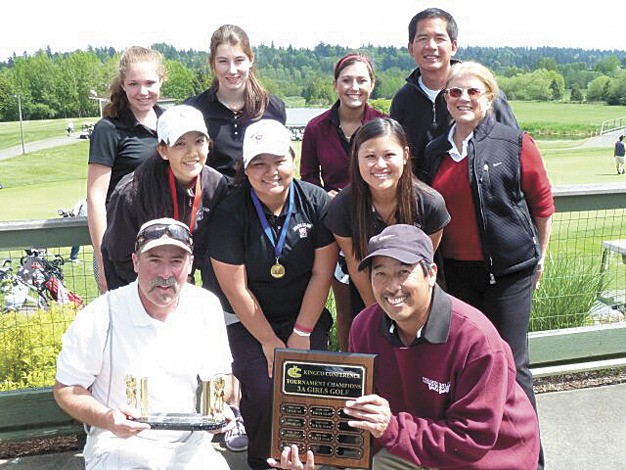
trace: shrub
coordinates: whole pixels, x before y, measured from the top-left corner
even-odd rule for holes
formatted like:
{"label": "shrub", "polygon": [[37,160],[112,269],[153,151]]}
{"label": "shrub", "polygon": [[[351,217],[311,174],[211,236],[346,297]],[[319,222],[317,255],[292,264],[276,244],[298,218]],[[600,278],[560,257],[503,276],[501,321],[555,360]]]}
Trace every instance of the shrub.
{"label": "shrub", "polygon": [[550,259],[546,261],[546,269],[542,278],[540,289],[534,292],[533,302],[529,328],[530,331],[539,331],[583,326],[591,324],[590,312],[603,281],[597,272],[597,266],[592,266],[590,258],[569,257]]}
{"label": "shrub", "polygon": [[61,348],[61,338],[76,314],[74,307],[52,304],[48,311],[40,310],[29,312],[9,312],[0,314],[0,391],[48,386],[53,385],[55,372],[56,360]]}

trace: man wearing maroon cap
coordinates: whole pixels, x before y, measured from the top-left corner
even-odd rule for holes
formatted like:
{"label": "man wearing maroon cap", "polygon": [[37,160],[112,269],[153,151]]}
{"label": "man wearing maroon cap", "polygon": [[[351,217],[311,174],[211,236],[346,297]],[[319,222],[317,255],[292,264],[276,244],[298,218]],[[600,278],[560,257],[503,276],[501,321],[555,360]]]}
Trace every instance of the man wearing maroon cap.
{"label": "man wearing maroon cap", "polygon": [[[433,262],[433,249],[430,239],[419,229],[410,225],[391,225],[369,240],[368,255],[359,265],[359,270],[368,269],[377,303],[363,310],[355,319],[350,332],[349,349],[354,352],[376,354],[375,394],[347,401],[344,411],[354,419],[348,422],[352,427],[368,430],[374,438],[373,469],[457,468],[470,469],[536,469],[539,451],[539,429],[536,415],[526,395],[515,379],[516,373],[511,350],[490,322],[481,312],[444,292],[436,284],[437,267]],[[313,468],[314,455],[309,451],[304,466],[299,461],[296,446],[284,450],[280,462],[269,461],[273,466],[292,469]]]}

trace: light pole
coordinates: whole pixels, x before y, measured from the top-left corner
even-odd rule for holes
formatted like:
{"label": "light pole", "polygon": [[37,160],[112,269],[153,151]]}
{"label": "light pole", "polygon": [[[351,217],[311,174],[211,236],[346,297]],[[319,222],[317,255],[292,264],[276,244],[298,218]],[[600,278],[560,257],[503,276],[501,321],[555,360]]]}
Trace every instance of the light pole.
{"label": "light pole", "polygon": [[18,110],[20,126],[21,144],[22,150],[22,154],[25,154],[25,146],[24,137],[23,122],[22,111],[21,100],[21,96],[17,94],[14,94],[13,97],[17,98],[18,106]]}

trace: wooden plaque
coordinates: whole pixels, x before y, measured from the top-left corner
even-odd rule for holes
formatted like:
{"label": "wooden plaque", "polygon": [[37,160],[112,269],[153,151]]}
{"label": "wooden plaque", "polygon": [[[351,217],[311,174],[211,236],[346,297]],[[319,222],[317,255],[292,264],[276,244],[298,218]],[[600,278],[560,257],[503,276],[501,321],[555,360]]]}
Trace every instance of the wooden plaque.
{"label": "wooden plaque", "polygon": [[342,353],[293,349],[276,349],[274,359],[273,406],[271,456],[279,461],[281,452],[286,445],[298,444],[301,460],[306,460],[306,450],[311,449],[315,455],[315,463],[340,467],[371,468],[371,436],[369,432],[350,427],[347,423],[350,418],[342,412],[346,400],[373,393],[375,364],[375,354]]}

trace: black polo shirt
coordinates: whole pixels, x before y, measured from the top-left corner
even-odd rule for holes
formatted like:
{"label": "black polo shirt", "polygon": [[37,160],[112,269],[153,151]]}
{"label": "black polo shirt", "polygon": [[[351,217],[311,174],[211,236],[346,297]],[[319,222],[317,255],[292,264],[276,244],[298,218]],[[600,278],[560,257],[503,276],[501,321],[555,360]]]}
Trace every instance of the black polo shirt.
{"label": "black polo shirt", "polygon": [[[95,126],[90,138],[89,163],[95,163],[111,167],[112,171],[107,196],[108,201],[115,187],[122,177],[132,172],[145,160],[155,154],[157,143],[157,132],[138,122],[131,110],[127,108],[119,118],[103,118]],[[163,113],[163,109],[156,105],[154,109],[158,117]]]}
{"label": "black polo shirt", "polygon": [[[194,107],[201,111],[204,117],[209,134],[213,142],[207,162],[208,165],[214,168],[229,178],[235,178],[237,161],[242,159],[243,136],[246,128],[251,122],[250,118],[240,114],[237,114],[225,106],[218,100],[215,89],[210,88],[195,96],[189,98],[183,103]],[[273,119],[285,124],[286,120],[285,105],[280,99],[271,95],[262,119]]]}
{"label": "black polo shirt", "polygon": [[[125,285],[136,279],[136,274],[133,267],[132,258],[136,236],[141,226],[153,217],[147,211],[137,198],[137,193],[151,194],[156,186],[152,179],[158,177],[144,172],[144,180],[135,180],[135,172],[122,178],[112,195],[107,208],[107,228],[104,234],[102,244],[102,251],[108,287],[112,289]],[[206,248],[208,225],[216,206],[226,196],[228,188],[225,177],[206,165],[201,172],[202,197],[196,213],[195,225],[192,229],[194,242],[194,268],[201,270],[203,280],[207,279],[206,287],[210,288],[214,285],[213,273],[207,263]],[[179,220],[189,225],[191,217],[191,208],[193,204],[193,195],[176,181],[177,203],[180,209]],[[163,207],[161,217],[173,217],[173,213],[167,213]],[[167,173],[158,176],[166,180]]]}
{"label": "black polo shirt", "polygon": [[[418,219],[415,225],[429,235],[441,230],[449,223],[450,219],[443,197],[436,191],[423,183],[414,185],[418,215]],[[352,238],[352,190],[348,186],[334,198],[330,207],[328,217],[324,220],[327,226],[335,235]],[[372,215],[367,226],[367,238],[380,234],[388,225],[372,207]]]}
{"label": "black polo shirt", "polygon": [[[297,316],[312,273],[316,249],[326,246],[334,242],[333,234],[325,227],[323,222],[330,199],[324,189],[305,182],[294,180],[294,209],[279,262],[285,267],[285,276],[277,280],[270,275],[270,268],[275,262],[274,248],[268,240],[250,196],[250,186],[247,181],[219,204],[210,223],[208,250],[210,257],[221,262],[234,265],[245,265],[249,289],[254,293],[265,315],[271,323],[284,321]],[[275,233],[279,234],[286,217],[286,207],[281,215],[276,217],[262,205],[269,223]],[[230,312],[234,312],[224,294],[218,292],[223,308]]]}
{"label": "black polo shirt", "polygon": [[[444,228],[450,221],[450,216],[446,208],[444,199],[438,192],[423,183],[414,183],[414,191],[416,199],[418,218],[415,225],[424,231],[428,236]],[[327,226],[336,236],[349,238],[353,238],[352,227],[352,189],[348,186],[334,198],[329,208],[328,215],[325,220]],[[372,207],[372,214],[368,222],[366,235],[368,239],[381,233],[388,225]],[[351,311],[354,318],[365,306],[355,285],[351,281],[350,286]]]}

